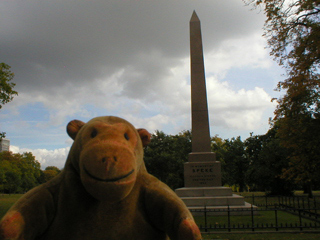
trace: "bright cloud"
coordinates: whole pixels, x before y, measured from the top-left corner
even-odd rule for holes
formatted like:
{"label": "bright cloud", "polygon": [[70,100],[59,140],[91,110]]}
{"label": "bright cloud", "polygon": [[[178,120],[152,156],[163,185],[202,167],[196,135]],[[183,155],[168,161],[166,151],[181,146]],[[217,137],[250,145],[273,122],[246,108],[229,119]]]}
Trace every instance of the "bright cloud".
{"label": "bright cloud", "polygon": [[61,169],[64,167],[65,162],[67,158],[70,147],[57,149],[53,150],[41,149],[36,149],[20,148],[17,146],[12,146],[11,144],[10,148],[10,152],[11,151],[14,153],[19,153],[30,152],[34,155],[36,160],[41,164],[41,168],[44,169],[49,166],[55,166]]}

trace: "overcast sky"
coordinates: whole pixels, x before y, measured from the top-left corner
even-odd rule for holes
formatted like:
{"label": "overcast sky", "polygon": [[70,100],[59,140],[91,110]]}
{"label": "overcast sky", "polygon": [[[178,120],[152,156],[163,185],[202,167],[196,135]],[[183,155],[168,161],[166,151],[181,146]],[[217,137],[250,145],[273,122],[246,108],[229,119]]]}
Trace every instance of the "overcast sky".
{"label": "overcast sky", "polygon": [[141,0],[54,0],[47,1],[30,0],[0,0],[0,62],[8,63],[15,74],[14,81],[19,95],[1,109],[0,118],[0,131],[5,131],[11,143],[11,151],[16,152],[32,151],[43,168],[51,164],[62,168],[72,142],[67,135],[65,129],[68,122],[74,119],[87,121],[96,116],[113,115],[125,118],[138,128],[144,127],[150,131],[161,130],[168,134],[176,134],[182,131],[191,129],[189,27],[189,21],[194,9],[201,20],[211,133],[224,139],[241,136],[243,141],[251,134],[265,134],[269,127],[268,118],[273,116],[275,105],[270,99],[280,94],[272,90],[282,78],[283,70],[272,60],[266,47],[266,40],[262,36],[265,17],[262,13],[247,6],[240,0],[163,0],[159,1]]}

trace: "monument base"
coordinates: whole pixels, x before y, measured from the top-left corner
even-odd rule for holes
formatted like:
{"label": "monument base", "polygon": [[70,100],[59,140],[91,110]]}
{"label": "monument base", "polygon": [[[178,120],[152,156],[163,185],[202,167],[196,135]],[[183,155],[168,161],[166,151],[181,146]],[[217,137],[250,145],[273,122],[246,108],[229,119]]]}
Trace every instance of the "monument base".
{"label": "monument base", "polygon": [[257,207],[245,202],[243,197],[232,193],[232,189],[227,187],[186,187],[184,188],[180,188],[175,190],[176,194],[182,199],[194,216],[202,216],[204,215],[203,211],[205,207],[208,210],[214,210],[212,211],[208,211],[206,215],[228,215],[228,208],[231,210],[229,215],[251,215],[252,210],[255,215],[259,212],[255,211]]}

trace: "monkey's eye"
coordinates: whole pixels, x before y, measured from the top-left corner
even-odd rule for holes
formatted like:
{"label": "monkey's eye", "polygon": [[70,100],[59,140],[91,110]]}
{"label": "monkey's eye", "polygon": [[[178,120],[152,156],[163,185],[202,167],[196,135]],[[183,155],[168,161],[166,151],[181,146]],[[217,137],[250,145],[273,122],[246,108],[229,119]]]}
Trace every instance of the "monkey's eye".
{"label": "monkey's eye", "polygon": [[91,138],[92,138],[96,137],[98,132],[97,131],[96,129],[93,129],[91,133]]}
{"label": "monkey's eye", "polygon": [[126,140],[129,140],[129,137],[127,133],[125,133],[124,136]]}

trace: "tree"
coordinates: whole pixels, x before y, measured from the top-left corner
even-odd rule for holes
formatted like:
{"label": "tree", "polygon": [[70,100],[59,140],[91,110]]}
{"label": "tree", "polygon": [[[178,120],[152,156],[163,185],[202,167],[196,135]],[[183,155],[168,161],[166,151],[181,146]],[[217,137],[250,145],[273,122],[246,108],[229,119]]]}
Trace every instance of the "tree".
{"label": "tree", "polygon": [[282,173],[285,168],[288,167],[288,157],[287,148],[281,147],[279,139],[277,136],[277,126],[274,126],[264,135],[251,136],[245,140],[246,154],[249,160],[249,167],[247,173],[247,182],[252,190],[264,191],[271,195],[292,195],[295,185],[293,182],[282,177]]}
{"label": "tree", "polygon": [[319,77],[317,71],[320,59],[319,58],[320,48],[319,44],[320,32],[320,17],[320,0],[245,0],[246,4],[251,4],[264,7],[264,12],[267,18],[265,22],[264,30],[265,30],[264,36],[267,37],[268,45],[271,49],[271,55],[292,74],[297,75],[299,72],[304,74],[309,73],[316,76],[316,81]]}
{"label": "tree", "polygon": [[[10,70],[11,67],[8,65],[4,63],[0,63],[0,109],[1,109],[3,105],[13,100],[14,95],[18,95],[19,94],[15,91],[13,89],[15,85],[16,84],[10,81],[13,79],[14,75]],[[0,139],[4,138],[5,136],[5,132],[1,132],[0,135]]]}
{"label": "tree", "polygon": [[41,173],[41,168],[40,163],[35,159],[35,155],[34,157],[31,152],[25,152],[25,153],[18,155],[19,159],[17,164],[19,165],[17,166],[21,169],[22,175],[22,182],[21,187],[23,191],[27,191],[36,186],[39,184],[39,180]]}
{"label": "tree", "polygon": [[19,94],[15,91],[13,89],[15,85],[16,84],[10,81],[13,79],[14,75],[10,70],[11,67],[8,65],[4,63],[0,63],[0,109],[3,107],[1,106],[13,100],[14,95],[18,95]]}
{"label": "tree", "polygon": [[25,153],[21,154],[17,153],[15,154],[11,152],[7,151],[2,151],[4,152],[0,152],[0,187],[1,191],[10,193],[19,192],[25,192],[29,190],[39,184],[39,180],[41,173],[40,164],[31,153]]}
{"label": "tree", "polygon": [[60,169],[54,166],[50,166],[46,167],[44,171],[42,171],[40,179],[41,179],[40,182],[43,183],[44,183],[52,179],[60,173],[61,171]]}
{"label": "tree", "polygon": [[284,172],[283,176],[308,186],[310,198],[312,194],[311,188],[313,179],[318,177],[318,173],[314,170],[320,167],[320,151],[318,147],[320,142],[319,136],[320,132],[319,124],[320,122],[320,98],[319,93],[320,85],[319,76],[320,54],[320,0],[306,0],[257,0],[245,2],[252,3],[256,6],[264,6],[264,10],[267,17],[265,24],[265,35],[268,41],[268,45],[271,49],[271,55],[287,70],[287,79],[278,83],[278,90],[285,90],[286,92],[282,97],[278,99],[278,105],[275,111],[275,116],[274,120],[279,126],[278,134],[281,145],[288,149],[290,163]]}
{"label": "tree", "polygon": [[211,140],[211,149],[216,155],[216,160],[221,162],[222,165],[224,162],[223,156],[226,150],[225,147],[225,141],[221,138],[216,135],[217,136],[212,137]]}
{"label": "tree", "polygon": [[1,161],[0,159],[0,190],[1,192],[12,193],[18,192],[21,190],[20,187],[22,181],[21,180],[21,171],[17,165],[13,164],[10,160],[6,160],[2,159]]}
{"label": "tree", "polygon": [[216,135],[217,136],[212,137],[211,140],[211,151],[215,153],[216,157],[216,161],[219,161],[221,165],[222,183],[222,185],[226,184],[228,182],[227,180],[228,176],[226,172],[225,173],[226,168],[226,164],[224,158],[226,151],[225,141],[221,138]]}
{"label": "tree", "polygon": [[320,142],[320,118],[311,116],[307,111],[298,114],[292,113],[292,109],[294,109],[296,104],[295,103],[291,109],[284,109],[287,115],[284,117],[276,119],[279,126],[278,135],[280,139],[280,143],[289,150],[290,155],[289,156],[290,164],[283,173],[283,176],[298,183],[303,184],[310,197],[312,197],[312,187],[314,180],[319,179],[318,169],[320,168],[320,148],[319,150]]}
{"label": "tree", "polygon": [[62,171],[57,167],[55,166],[49,166],[44,169],[46,170],[50,170],[54,171],[58,174]]}
{"label": "tree", "polygon": [[144,158],[146,166],[148,172],[152,174],[164,182],[173,189],[179,188],[184,186],[184,168],[183,164],[187,161],[188,155],[191,151],[191,131],[185,131],[176,135],[168,135],[161,131],[157,131],[152,135],[151,142],[145,150]]}
{"label": "tree", "polygon": [[41,177],[42,178],[42,182],[44,183],[52,179],[56,176],[57,176],[57,172],[53,170],[44,170]]}
{"label": "tree", "polygon": [[246,186],[246,174],[248,167],[248,160],[245,154],[245,147],[243,142],[242,142],[240,137],[236,138],[228,139],[224,141],[224,147],[225,151],[223,155],[223,159],[225,164],[223,166],[223,172],[222,179],[225,184],[231,185],[235,185],[239,186],[239,192],[243,192]]}

